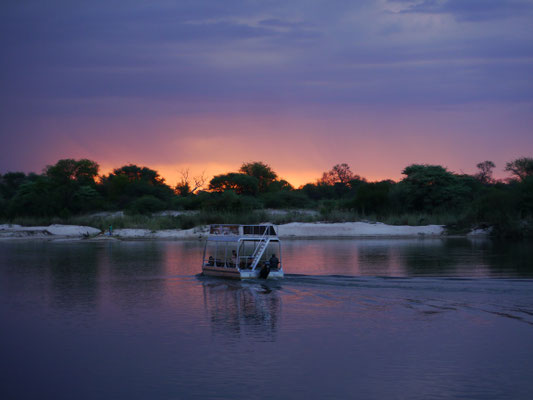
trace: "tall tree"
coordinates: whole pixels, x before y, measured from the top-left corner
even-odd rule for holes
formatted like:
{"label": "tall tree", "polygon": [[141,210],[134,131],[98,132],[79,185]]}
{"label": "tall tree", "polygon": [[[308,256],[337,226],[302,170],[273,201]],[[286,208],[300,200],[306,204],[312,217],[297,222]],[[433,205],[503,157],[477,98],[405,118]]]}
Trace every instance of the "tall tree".
{"label": "tall tree", "polygon": [[456,208],[465,203],[471,194],[471,190],[469,186],[465,184],[464,180],[450,172],[444,167],[437,165],[426,165],[414,164],[405,168],[401,173],[407,176],[398,184],[403,194],[405,204],[410,210],[429,212],[429,213],[445,209]]}
{"label": "tall tree", "polygon": [[0,193],[5,199],[9,199],[13,197],[17,191],[21,184],[23,184],[27,179],[25,172],[8,172],[3,175],[0,175]]}
{"label": "tall tree", "polygon": [[274,182],[277,178],[277,174],[274,172],[270,166],[262,162],[251,162],[247,163],[243,163],[239,170],[240,173],[256,178],[258,182],[258,191],[262,193],[266,192],[270,184]]}
{"label": "tall tree", "polygon": [[158,172],[149,168],[145,167],[140,167],[133,164],[129,164],[116,169],[110,175],[118,176],[122,176],[126,178],[129,182],[141,181],[156,186],[160,185],[164,185],[164,178],[161,177]]}
{"label": "tall tree", "polygon": [[259,185],[258,183],[258,179],[252,176],[246,174],[236,173],[229,173],[227,174],[223,174],[213,177],[209,184],[209,189],[216,192],[224,192],[232,189],[235,193],[240,194],[257,195]]}
{"label": "tall tree", "polygon": [[136,165],[130,164],[116,169],[107,176],[102,178],[102,189],[106,196],[116,208],[123,209],[128,207],[137,199],[143,196],[152,196],[163,201],[169,201],[175,193],[169,186],[165,184],[164,180],[156,171],[146,167],[140,167]]}
{"label": "tall tree", "polygon": [[331,170],[323,173],[322,177],[318,182],[329,185],[334,185],[339,183],[345,186],[351,181],[356,179],[361,180],[360,176],[354,174],[351,170],[348,164],[344,163],[334,165]]}
{"label": "tall tree", "polygon": [[86,159],[75,160],[73,159],[63,159],[52,165],[48,165],[44,170],[44,174],[57,183],[64,184],[74,181],[81,185],[89,185],[94,186],[96,178],[98,174],[99,166],[96,162]]}
{"label": "tall tree", "polygon": [[40,183],[40,185],[49,185],[50,189],[47,195],[52,197],[61,213],[75,213],[92,209],[99,204],[99,195],[95,190],[96,184],[95,180],[98,174],[99,167],[97,163],[91,160],[85,159],[76,160],[72,159],[61,159],[56,164],[45,167],[44,174],[47,180]]}
{"label": "tall tree", "polygon": [[202,172],[202,174],[191,178],[189,173],[189,169],[185,169],[180,171],[181,177],[180,181],[176,184],[176,193],[181,196],[185,196],[193,194],[204,186],[206,181],[205,172]]}
{"label": "tall tree", "polygon": [[494,179],[492,177],[493,172],[493,168],[495,168],[495,164],[491,161],[488,160],[477,164],[477,167],[479,171],[474,176],[477,180],[484,184],[489,184],[494,182]]}
{"label": "tall tree", "polygon": [[533,176],[533,158],[523,157],[524,158],[519,158],[513,161],[506,164],[505,171],[510,172],[514,177],[520,179],[518,180],[523,181],[529,176]]}

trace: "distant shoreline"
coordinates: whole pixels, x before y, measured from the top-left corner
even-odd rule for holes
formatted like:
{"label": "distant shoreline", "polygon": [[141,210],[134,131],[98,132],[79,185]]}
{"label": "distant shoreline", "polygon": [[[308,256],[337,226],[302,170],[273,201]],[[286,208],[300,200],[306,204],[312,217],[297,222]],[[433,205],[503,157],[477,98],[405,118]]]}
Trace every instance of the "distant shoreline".
{"label": "distant shoreline", "polygon": [[[0,226],[0,240],[8,240],[12,239],[21,240],[52,240],[63,239],[80,240],[84,239],[95,240],[194,240],[202,239],[208,235],[208,226],[202,226],[189,229],[173,229],[152,231],[148,229],[119,229],[113,230],[111,235],[96,228],[87,226],[69,225],[58,225],[27,227],[16,225],[5,224]],[[312,239],[377,238],[434,238],[447,237],[446,230],[443,225],[423,225],[419,226],[395,225],[389,225],[382,223],[357,222],[323,223],[319,222],[305,223],[293,222],[285,224],[277,225],[279,238],[286,239]],[[453,235],[453,237],[480,236],[488,236],[490,230],[476,230],[464,235]]]}

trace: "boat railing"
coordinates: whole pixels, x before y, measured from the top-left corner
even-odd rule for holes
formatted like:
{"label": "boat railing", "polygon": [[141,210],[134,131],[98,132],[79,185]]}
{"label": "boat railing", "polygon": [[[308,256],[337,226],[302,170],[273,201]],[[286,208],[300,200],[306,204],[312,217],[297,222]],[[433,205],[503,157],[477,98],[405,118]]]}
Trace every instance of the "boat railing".
{"label": "boat railing", "polygon": [[273,237],[277,237],[277,233],[273,224],[247,225],[223,224],[212,224],[209,229],[209,236],[213,238],[216,237],[228,237],[257,238],[266,236]]}
{"label": "boat railing", "polygon": [[261,237],[259,242],[254,251],[252,255],[252,261],[250,265],[250,269],[255,269],[258,264],[260,259],[264,253],[264,252],[270,241],[269,234],[269,229],[265,229],[265,231]]}

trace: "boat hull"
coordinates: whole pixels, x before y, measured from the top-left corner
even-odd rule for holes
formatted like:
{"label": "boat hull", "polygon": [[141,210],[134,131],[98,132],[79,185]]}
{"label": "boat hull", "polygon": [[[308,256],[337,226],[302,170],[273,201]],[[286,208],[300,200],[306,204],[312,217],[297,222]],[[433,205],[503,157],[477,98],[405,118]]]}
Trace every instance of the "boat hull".
{"label": "boat hull", "polygon": [[[236,268],[232,268],[209,266],[204,266],[202,269],[203,275],[209,276],[220,277],[231,279],[259,279],[260,270],[240,270]],[[268,279],[280,279],[284,277],[283,270],[271,270],[268,276]]]}

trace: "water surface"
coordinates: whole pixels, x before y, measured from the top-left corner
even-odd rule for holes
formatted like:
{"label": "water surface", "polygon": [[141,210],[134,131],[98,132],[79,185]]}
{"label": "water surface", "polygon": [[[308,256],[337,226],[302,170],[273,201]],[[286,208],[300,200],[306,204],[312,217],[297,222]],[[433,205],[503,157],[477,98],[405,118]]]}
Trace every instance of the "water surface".
{"label": "water surface", "polygon": [[10,241],[0,242],[0,361],[3,371],[2,398],[24,399],[28,398],[81,399],[108,398],[147,399],[362,398],[426,399],[430,398],[527,399],[533,390],[533,251],[529,243],[500,243],[462,239],[426,240],[303,240],[283,241],[283,260],[287,278],[279,282],[235,282],[197,276],[202,255],[202,243],[193,241],[70,242]]}

